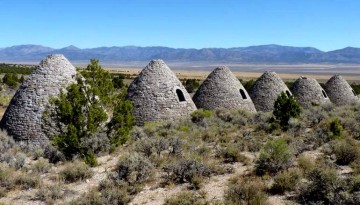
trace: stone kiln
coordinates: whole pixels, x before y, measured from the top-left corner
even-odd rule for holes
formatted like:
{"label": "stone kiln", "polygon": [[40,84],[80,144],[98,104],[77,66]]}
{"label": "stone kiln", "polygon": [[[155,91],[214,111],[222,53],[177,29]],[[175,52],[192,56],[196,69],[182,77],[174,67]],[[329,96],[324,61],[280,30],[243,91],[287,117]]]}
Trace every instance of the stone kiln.
{"label": "stone kiln", "polygon": [[[50,98],[59,94],[61,90],[71,83],[75,82],[76,68],[62,55],[56,54],[54,55],[50,55],[43,59],[31,75],[27,78],[16,92],[9,105],[0,123],[1,128],[6,130],[9,135],[13,136],[15,140],[27,141],[34,142],[48,140],[48,136],[46,136],[42,127],[42,116]],[[47,126],[47,131],[52,128]]]}
{"label": "stone kiln", "polygon": [[143,125],[146,121],[169,120],[177,119],[183,117],[189,116],[189,114],[197,109],[190,96],[182,84],[166,64],[161,60],[152,60],[141,72],[137,78],[132,82],[128,89],[128,93],[127,98],[133,102],[133,112],[137,125]]}
{"label": "stone kiln", "polygon": [[207,78],[201,85],[195,94],[193,98],[194,102],[198,108],[211,109],[241,109],[246,110],[252,112],[256,112],[255,107],[250,97],[245,89],[241,83],[227,67],[219,67],[212,71]]}

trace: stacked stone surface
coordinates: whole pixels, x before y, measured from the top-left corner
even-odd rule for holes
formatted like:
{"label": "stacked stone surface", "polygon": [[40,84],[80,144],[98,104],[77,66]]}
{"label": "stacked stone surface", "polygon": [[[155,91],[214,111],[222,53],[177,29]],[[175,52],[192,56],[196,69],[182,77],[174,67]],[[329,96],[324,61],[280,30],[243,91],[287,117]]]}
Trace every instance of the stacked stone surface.
{"label": "stacked stone surface", "polygon": [[250,91],[249,94],[254,104],[257,111],[259,111],[268,112],[273,110],[275,101],[281,93],[281,92],[285,92],[287,95],[291,95],[291,93],[286,85],[281,79],[275,72],[272,72],[266,71],[262,76],[255,81],[253,86]]}
{"label": "stacked stone surface", "polygon": [[328,97],[326,93],[317,81],[318,80],[304,77],[300,77],[300,78],[296,80],[291,91],[295,97],[297,102],[304,108],[308,108],[314,105],[319,105],[327,103],[330,103],[330,99]]}
{"label": "stacked stone surface", "polygon": [[133,102],[133,112],[137,125],[142,125],[147,121],[168,120],[172,120],[189,116],[189,114],[197,109],[190,96],[182,84],[166,64],[161,60],[152,60],[141,72],[137,78],[132,82],[128,89],[128,93],[127,98]]}
{"label": "stacked stone surface", "polygon": [[234,75],[229,68],[225,67],[219,67],[212,71],[207,78],[201,85],[195,94],[193,100],[197,108],[212,109],[241,109],[246,110],[252,112],[256,112],[255,107],[250,97],[245,89],[238,79]]}
{"label": "stacked stone surface", "polygon": [[340,106],[344,105],[348,105],[354,103],[359,102],[359,99],[354,91],[351,87],[343,77],[339,75],[335,75],[327,81],[325,85],[325,90],[329,97],[331,101],[335,104]]}
{"label": "stacked stone surface", "polygon": [[[2,129],[6,129],[9,135],[13,136],[15,140],[34,142],[49,140],[42,128],[42,116],[50,98],[59,94],[61,89],[65,88],[69,84],[75,82],[76,68],[62,55],[56,54],[54,55],[50,55],[43,59],[33,72],[23,83],[16,92],[9,105],[1,121],[0,125]],[[52,128],[48,127],[47,131]]]}

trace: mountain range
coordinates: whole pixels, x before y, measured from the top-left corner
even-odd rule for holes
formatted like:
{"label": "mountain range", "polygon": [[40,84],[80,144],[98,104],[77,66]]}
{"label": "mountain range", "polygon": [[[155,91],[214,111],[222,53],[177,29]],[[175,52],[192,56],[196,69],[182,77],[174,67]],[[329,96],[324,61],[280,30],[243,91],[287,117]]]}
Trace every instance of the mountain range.
{"label": "mountain range", "polygon": [[56,49],[39,45],[18,45],[0,49],[0,62],[38,62],[47,55],[53,53],[59,53],[64,54],[70,61],[86,61],[92,58],[96,58],[103,62],[148,61],[152,59],[162,59],[166,61],[189,62],[194,62],[198,61],[207,62],[246,63],[262,63],[281,64],[286,63],[291,64],[314,63],[356,64],[360,64],[360,48],[348,47],[337,50],[325,52],[312,47],[296,47],[276,45],[265,45],[244,47],[224,48],[211,48],[195,49],[173,48],[157,46],[149,47],[128,46],[120,47],[102,47],[86,49],[81,49],[74,46],[70,46],[60,49]]}

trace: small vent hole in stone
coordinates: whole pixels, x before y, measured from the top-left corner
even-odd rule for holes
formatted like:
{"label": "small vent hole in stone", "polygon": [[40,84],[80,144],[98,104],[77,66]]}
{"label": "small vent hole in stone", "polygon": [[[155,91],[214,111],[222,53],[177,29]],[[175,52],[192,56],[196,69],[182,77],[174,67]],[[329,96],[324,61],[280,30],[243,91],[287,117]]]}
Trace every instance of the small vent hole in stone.
{"label": "small vent hole in stone", "polygon": [[240,89],[240,93],[242,97],[242,99],[247,99],[247,97],[243,89]]}
{"label": "small vent hole in stone", "polygon": [[325,98],[327,98],[327,95],[323,89],[322,92],[322,93]]}
{"label": "small vent hole in stone", "polygon": [[183,93],[179,88],[178,90],[177,88],[176,93],[180,102],[186,101]]}

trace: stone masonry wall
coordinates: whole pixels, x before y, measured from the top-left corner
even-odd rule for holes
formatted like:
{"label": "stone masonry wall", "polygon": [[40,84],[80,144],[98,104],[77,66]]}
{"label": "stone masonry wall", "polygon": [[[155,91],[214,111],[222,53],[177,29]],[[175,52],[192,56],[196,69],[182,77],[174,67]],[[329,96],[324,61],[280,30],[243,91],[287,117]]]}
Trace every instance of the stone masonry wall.
{"label": "stone masonry wall", "polygon": [[314,105],[320,105],[326,103],[330,103],[330,99],[328,97],[326,93],[320,85],[316,80],[317,79],[313,79],[302,77],[300,77],[300,78],[296,80],[293,87],[291,91],[295,97],[297,102],[304,108],[308,108]]}
{"label": "stone masonry wall", "polygon": [[42,124],[42,118],[43,112],[48,103],[50,97],[58,95],[61,89],[67,87],[65,86],[75,81],[76,70],[72,64],[62,55],[57,54],[55,55],[50,55],[43,59],[34,71],[23,83],[17,91],[11,101],[1,121],[0,125],[2,129],[6,129],[9,135],[13,136],[15,140],[29,141],[32,142],[47,140],[48,138],[43,131],[41,126]]}
{"label": "stone masonry wall", "polygon": [[[189,116],[192,111],[196,110],[196,107],[191,98],[182,84],[177,78],[176,76],[162,60],[152,60],[142,71],[136,79],[131,84],[128,89],[128,94],[127,98],[132,101],[134,106],[133,113],[135,117],[137,125],[143,125],[146,121],[169,120],[177,119],[183,117]],[[180,90],[183,94],[185,101],[180,102],[176,90]]]}
{"label": "stone masonry wall", "polygon": [[327,93],[331,101],[335,104],[340,106],[344,105],[348,105],[354,103],[359,102],[359,99],[351,87],[343,77],[339,75],[335,75],[326,82],[325,86],[325,90]]}
{"label": "stone masonry wall", "polygon": [[[241,109],[246,110],[250,112],[256,112],[255,107],[250,97],[247,92],[243,86],[240,82],[227,67],[218,67],[213,71],[201,85],[195,94],[193,98],[194,102],[198,108],[211,109]],[[241,96],[240,90],[242,90],[244,95],[245,99]]]}
{"label": "stone masonry wall", "polygon": [[268,112],[273,110],[275,101],[281,93],[282,92],[286,92],[291,95],[291,93],[286,85],[281,79],[275,72],[272,72],[266,71],[260,78],[255,81],[254,85],[250,91],[249,94],[251,98],[252,99],[257,111],[259,111]]}

